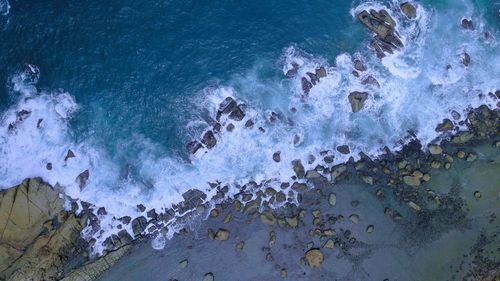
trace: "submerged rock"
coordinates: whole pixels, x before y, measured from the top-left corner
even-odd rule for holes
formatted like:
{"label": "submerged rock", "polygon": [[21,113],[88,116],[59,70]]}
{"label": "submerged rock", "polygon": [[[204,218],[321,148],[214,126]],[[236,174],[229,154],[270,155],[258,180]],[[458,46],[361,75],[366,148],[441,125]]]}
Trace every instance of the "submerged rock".
{"label": "submerged rock", "polygon": [[363,108],[365,102],[368,97],[368,93],[355,91],[356,92],[351,92],[348,97],[349,101],[351,105],[352,111],[355,113],[359,111]]}
{"label": "submerged rock", "polygon": [[324,257],[322,253],[319,249],[315,248],[308,250],[305,255],[306,260],[308,264],[311,268],[316,268],[320,267],[324,260]]}
{"label": "submerged rock", "polygon": [[473,30],[474,29],[472,20],[469,20],[465,18],[463,20],[462,18],[461,24],[462,28],[469,30]]}
{"label": "submerged rock", "polygon": [[227,241],[229,238],[230,233],[229,230],[225,229],[219,229],[216,233],[214,239],[214,240],[221,241]]}

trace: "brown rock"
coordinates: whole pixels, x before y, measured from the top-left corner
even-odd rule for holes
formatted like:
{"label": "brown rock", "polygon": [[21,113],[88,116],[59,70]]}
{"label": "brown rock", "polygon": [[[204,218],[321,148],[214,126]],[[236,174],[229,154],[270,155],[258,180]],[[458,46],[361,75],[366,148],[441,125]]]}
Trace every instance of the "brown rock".
{"label": "brown rock", "polygon": [[322,253],[319,249],[315,248],[308,250],[305,255],[306,260],[308,264],[311,268],[316,268],[320,267],[324,260],[324,257]]}

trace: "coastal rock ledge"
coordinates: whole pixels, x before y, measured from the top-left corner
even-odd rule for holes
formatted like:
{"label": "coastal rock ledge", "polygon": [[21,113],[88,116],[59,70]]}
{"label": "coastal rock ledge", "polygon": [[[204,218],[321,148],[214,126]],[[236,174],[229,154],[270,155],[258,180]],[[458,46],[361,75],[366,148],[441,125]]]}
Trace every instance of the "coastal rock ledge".
{"label": "coastal rock ledge", "polygon": [[[82,212],[78,215],[73,211],[68,211],[64,209],[66,197],[38,178],[25,180],[19,185],[0,192],[0,280],[92,280],[115,262],[126,250],[128,245],[90,262],[86,250],[88,245],[80,236],[81,231],[85,227],[88,220],[88,212]],[[78,271],[72,272],[73,268],[79,267]]]}

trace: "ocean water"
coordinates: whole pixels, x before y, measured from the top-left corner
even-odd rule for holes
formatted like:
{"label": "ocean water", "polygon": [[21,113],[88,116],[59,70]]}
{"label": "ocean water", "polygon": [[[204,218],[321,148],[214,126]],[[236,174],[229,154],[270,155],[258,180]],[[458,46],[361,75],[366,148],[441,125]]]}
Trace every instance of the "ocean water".
{"label": "ocean water", "polygon": [[[416,1],[417,19],[409,20],[399,10],[400,1],[250,1],[218,1],[211,3],[196,1],[38,1],[34,2],[0,0],[0,111],[0,189],[11,187],[27,177],[40,176],[53,185],[59,184],[69,196],[106,207],[110,216],[106,222],[111,227],[117,223],[111,216],[138,215],[137,204],[162,210],[181,200],[181,194],[188,189],[197,188],[211,194],[208,183],[218,181],[233,187],[250,181],[263,182],[271,186],[290,181],[293,174],[291,161],[299,158],[307,168],[339,163],[362,152],[375,157],[385,146],[397,150],[412,133],[425,144],[436,139],[435,125],[445,118],[452,118],[451,111],[463,114],[469,107],[484,104],[495,107],[497,102],[487,94],[499,89],[500,55],[498,39],[500,34],[499,2],[466,0]],[[395,20],[405,48],[381,60],[367,47],[372,36],[354,17],[359,11],[370,8],[387,9]],[[222,131],[214,148],[195,155],[188,155],[185,144],[200,137],[210,126],[210,118],[215,116],[219,104],[227,95],[246,105],[245,120],[236,123],[233,132]],[[322,65],[329,73],[304,97],[301,88],[301,76]],[[373,76],[381,86],[364,85],[352,74],[354,57],[362,59],[368,68],[361,77]],[[367,91],[369,96],[362,111],[353,114],[347,96],[351,91]],[[75,178],[86,169],[90,175],[87,186],[81,190]],[[286,79],[284,75],[294,62],[300,65],[296,78]],[[334,163],[325,164],[319,153],[328,149],[335,157]],[[464,30],[460,24],[463,17],[472,19],[475,30]],[[343,155],[335,151],[335,146],[348,144],[352,153]],[[471,63],[466,68],[461,62],[464,51],[471,55]],[[277,151],[281,151],[281,163],[275,163],[271,157]],[[244,127],[248,118],[256,123],[251,130]],[[76,157],[65,160],[69,148]],[[278,120],[270,122],[271,112],[276,112]],[[26,109],[30,114],[18,114]],[[294,144],[295,135],[301,140]]]}

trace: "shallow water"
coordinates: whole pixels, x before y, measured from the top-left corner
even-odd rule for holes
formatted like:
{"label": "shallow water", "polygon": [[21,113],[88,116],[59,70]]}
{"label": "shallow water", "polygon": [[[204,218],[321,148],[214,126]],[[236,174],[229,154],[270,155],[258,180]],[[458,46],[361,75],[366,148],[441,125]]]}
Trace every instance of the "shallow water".
{"label": "shallow water", "polygon": [[[217,280],[279,280],[281,268],[287,270],[288,280],[387,280],[463,280],[480,257],[498,264],[499,230],[498,190],[500,162],[499,150],[487,144],[464,150],[485,156],[472,163],[457,159],[450,170],[433,171],[431,180],[418,188],[423,190],[430,188],[442,196],[448,193],[464,200],[466,206],[455,214],[451,213],[441,219],[455,224],[445,223],[429,231],[423,224],[419,224],[420,216],[403,202],[392,202],[389,190],[385,200],[378,200],[373,186],[362,183],[357,179],[332,186],[318,187],[325,195],[333,191],[337,196],[337,204],[332,207],[324,200],[317,202],[316,190],[306,193],[301,207],[305,209],[307,214],[297,229],[263,225],[257,218],[249,224],[246,216],[233,211],[232,206],[222,210],[218,218],[204,220],[195,217],[188,234],[175,236],[172,240],[168,241],[164,250],[155,251],[147,244],[138,245],[114,267],[103,275],[100,280],[201,280],[205,273],[212,272]],[[355,237],[357,242],[346,252],[338,245],[331,249],[322,248],[326,240],[310,235],[309,231],[317,227],[312,225],[312,210],[321,210],[323,216],[359,214],[360,222],[356,225],[347,219],[335,223],[332,227],[337,233],[337,237],[343,237],[346,229],[351,231],[350,237]],[[321,248],[326,260],[320,268],[312,269],[299,263],[309,245]],[[231,231],[229,242],[213,241],[207,238],[206,229],[224,227]],[[396,222],[383,214],[386,206],[403,214],[403,221]],[[271,230],[276,232],[276,244],[270,249],[268,243]],[[227,225],[221,222],[227,213],[233,213],[233,221]],[[242,252],[235,251],[235,245],[241,240],[246,241]],[[375,227],[372,234],[365,233],[366,227],[371,224]],[[180,262],[187,259],[189,265],[185,268],[180,267]],[[480,191],[482,196],[479,200],[474,197],[474,191]],[[353,200],[359,201],[359,206],[355,208],[350,205]],[[268,253],[272,253],[273,261],[265,260]],[[465,218],[461,218],[460,211],[466,212]],[[435,214],[434,219],[441,215]]]}
{"label": "shallow water", "polygon": [[[300,159],[305,164],[312,153],[317,159],[308,166],[323,164],[318,152],[327,149],[334,151],[336,164],[362,152],[376,156],[385,145],[394,150],[411,131],[425,144],[436,138],[435,125],[454,111],[463,114],[468,107],[484,103],[495,107],[495,102],[487,93],[497,89],[500,70],[498,4],[490,1],[450,1],[419,1],[417,20],[409,21],[398,9],[399,1],[322,1],[312,5],[306,1],[253,3],[226,1],[208,4],[197,1],[110,1],[103,3],[63,2],[11,3],[9,13],[0,17],[1,78],[5,87],[0,88],[0,106],[2,110],[0,137],[0,188],[7,188],[27,177],[41,176],[51,184],[59,183],[70,196],[102,206],[113,216],[137,215],[136,205],[140,203],[160,211],[181,200],[182,191],[195,188],[208,191],[208,182],[219,181],[230,184],[273,179],[269,184],[276,185],[292,177],[291,160]],[[403,38],[405,49],[380,61],[366,48],[371,35],[353,18],[357,11],[373,7],[387,7],[398,23],[398,30]],[[200,156],[188,156],[184,146],[188,141],[199,138],[208,125],[208,116],[214,116],[219,102],[228,95],[247,105],[246,118],[237,125],[234,132],[220,134],[216,148]],[[320,65],[327,67],[328,75],[304,98],[301,92],[300,76]],[[371,75],[378,80],[380,87],[363,85],[351,74],[353,57],[363,58],[369,68],[365,76]],[[353,114],[347,99],[348,92],[365,89],[370,95],[363,110]],[[88,184],[82,191],[74,181],[78,174],[87,169],[91,172]],[[284,73],[293,61],[300,64],[299,77],[284,80]],[[22,109],[30,110],[32,115],[17,124],[14,131],[7,129]],[[476,30],[468,32],[459,27],[462,17],[472,17]],[[343,144],[350,145],[351,155],[335,153],[335,147]],[[467,68],[460,63],[464,50],[473,60]],[[27,77],[26,64],[39,71],[39,77]],[[243,123],[250,117],[257,123],[252,130],[245,129]],[[272,154],[279,150],[283,159],[279,164],[272,161]],[[271,110],[278,114],[279,120],[273,123],[268,120]],[[75,152],[76,157],[65,161],[68,148]],[[300,135],[301,143],[293,144],[294,135]],[[267,133],[259,132],[257,126],[262,126]],[[117,224],[110,216],[109,225]]]}

